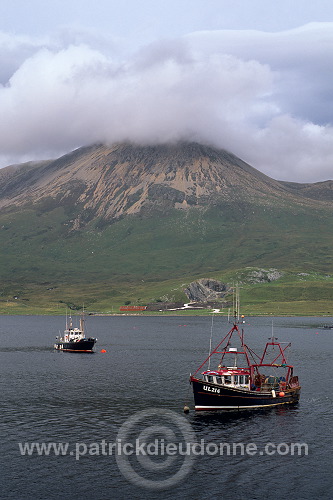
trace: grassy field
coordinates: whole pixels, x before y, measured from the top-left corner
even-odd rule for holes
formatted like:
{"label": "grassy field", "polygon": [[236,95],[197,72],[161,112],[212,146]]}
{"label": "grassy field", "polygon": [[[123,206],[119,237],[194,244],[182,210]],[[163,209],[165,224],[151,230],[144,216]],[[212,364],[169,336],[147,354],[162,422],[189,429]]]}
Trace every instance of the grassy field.
{"label": "grassy field", "polygon": [[[8,285],[6,289],[2,289],[0,299],[0,314],[33,314],[37,315],[44,314],[63,315],[70,309],[74,311],[81,311],[83,306],[88,313],[107,314],[121,314],[119,308],[127,304],[134,305],[146,305],[153,302],[160,304],[162,312],[143,312],[144,315],[155,314],[163,314],[196,315],[211,314],[212,309],[204,309],[197,311],[188,311],[184,310],[169,312],[165,310],[165,303],[171,301],[187,302],[187,298],[182,289],[193,280],[186,281],[177,279],[158,283],[141,281],[118,284],[106,281],[92,284],[72,283],[70,287],[65,283],[54,286],[33,284],[24,286]],[[304,276],[297,273],[286,272],[284,276],[278,280],[270,283],[240,283],[241,311],[245,315],[306,316],[333,316],[333,278],[315,273]],[[234,283],[240,274],[244,280],[245,271],[239,271],[234,274],[209,276],[230,284]],[[228,307],[222,303],[220,309],[222,314],[228,314]]]}

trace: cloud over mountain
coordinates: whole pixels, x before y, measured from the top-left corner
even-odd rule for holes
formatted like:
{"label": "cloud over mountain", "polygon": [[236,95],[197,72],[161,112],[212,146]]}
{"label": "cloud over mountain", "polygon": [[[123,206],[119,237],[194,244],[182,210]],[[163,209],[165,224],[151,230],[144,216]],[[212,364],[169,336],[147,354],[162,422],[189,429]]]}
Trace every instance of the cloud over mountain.
{"label": "cloud over mountain", "polygon": [[251,31],[212,31],[191,33],[179,38],[156,41],[135,51],[129,50],[124,41],[105,37],[91,31],[61,31],[51,39],[37,39],[0,33],[0,55],[3,62],[0,73],[0,167],[11,163],[58,156],[80,146],[102,141],[108,143],[127,141],[149,144],[183,140],[197,141],[227,149],[273,178],[303,182],[332,179],[333,149],[332,92],[329,62],[333,57],[332,23],[313,23],[300,28],[278,33]]}

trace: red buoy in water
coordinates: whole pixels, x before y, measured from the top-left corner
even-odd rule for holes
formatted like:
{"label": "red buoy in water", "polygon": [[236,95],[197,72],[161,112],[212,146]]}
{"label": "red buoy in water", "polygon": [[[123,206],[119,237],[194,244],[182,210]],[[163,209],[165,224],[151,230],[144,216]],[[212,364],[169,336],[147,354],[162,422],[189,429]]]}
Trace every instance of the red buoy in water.
{"label": "red buoy in water", "polygon": [[102,353],[106,353],[107,351],[105,349],[101,349],[100,353],[101,352]]}

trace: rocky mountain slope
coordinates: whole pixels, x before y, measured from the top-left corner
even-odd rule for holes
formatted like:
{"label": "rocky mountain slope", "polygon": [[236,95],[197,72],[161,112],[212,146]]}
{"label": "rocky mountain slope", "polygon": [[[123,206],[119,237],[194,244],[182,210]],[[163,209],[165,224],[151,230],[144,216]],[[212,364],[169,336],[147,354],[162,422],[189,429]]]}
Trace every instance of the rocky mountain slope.
{"label": "rocky mountain slope", "polygon": [[109,220],[132,214],[147,214],[158,211],[165,212],[173,208],[182,210],[192,207],[204,207],[237,200],[268,206],[281,206],[293,204],[315,206],[333,203],[333,181],[313,184],[301,184],[276,181],[265,175],[228,152],[195,143],[180,143],[175,145],[141,146],[130,144],[119,144],[111,146],[95,145],[79,149],[56,160],[17,165],[0,170],[0,208],[9,210],[27,206],[38,206],[43,201],[45,208],[60,205],[75,205],[81,212],[89,217],[98,217]]}

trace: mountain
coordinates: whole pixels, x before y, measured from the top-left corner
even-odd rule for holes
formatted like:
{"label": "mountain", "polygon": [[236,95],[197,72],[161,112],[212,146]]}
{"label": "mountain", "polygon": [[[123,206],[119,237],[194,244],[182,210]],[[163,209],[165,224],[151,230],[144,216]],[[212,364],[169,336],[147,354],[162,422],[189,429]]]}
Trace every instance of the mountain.
{"label": "mountain", "polygon": [[143,146],[120,144],[110,147],[98,145],[79,149],[54,161],[36,163],[32,162],[0,170],[0,208],[11,207],[23,207],[32,204],[36,206],[47,199],[59,205],[71,203],[85,212],[91,212],[93,217],[101,217],[108,220],[138,213],[174,208],[183,209],[190,207],[205,207],[227,201],[231,202],[238,198],[242,201],[264,205],[307,202],[311,206],[310,200],[314,199],[321,204],[323,200],[332,201],[333,193],[333,182],[310,184],[300,184],[275,181],[226,151],[193,143],[181,143],[175,145]]}
{"label": "mountain", "polygon": [[132,144],[94,145],[78,149],[58,159],[10,166],[0,170],[1,275],[4,283],[18,287],[47,286],[53,290],[61,287],[83,287],[89,297],[107,294],[125,298],[140,283],[160,284],[172,280],[184,281],[185,285],[197,278],[220,278],[224,274],[250,267],[271,267],[303,273],[314,272],[325,275],[333,272],[331,257],[332,235],[333,181],[304,184],[277,181],[265,175],[227,151],[195,143],[180,143],[167,145],[141,146]]}

